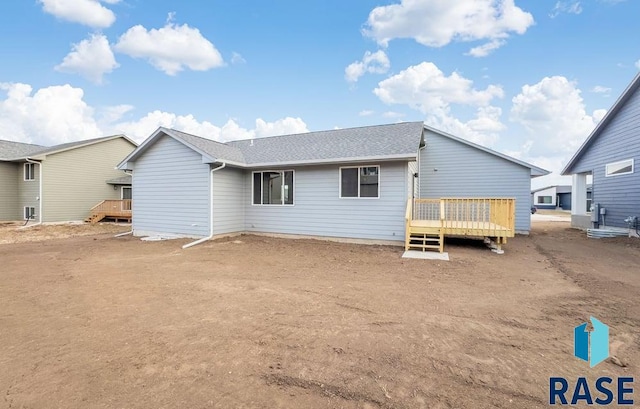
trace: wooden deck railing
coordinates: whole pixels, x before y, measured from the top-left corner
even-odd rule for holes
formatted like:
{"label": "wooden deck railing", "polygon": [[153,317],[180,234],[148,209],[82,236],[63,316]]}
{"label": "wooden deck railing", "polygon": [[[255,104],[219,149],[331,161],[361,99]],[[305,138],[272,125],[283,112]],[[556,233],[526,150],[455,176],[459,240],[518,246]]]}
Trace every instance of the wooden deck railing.
{"label": "wooden deck railing", "polygon": [[438,221],[441,228],[445,234],[478,235],[493,237],[513,237],[515,232],[515,199],[505,198],[442,198],[438,199],[418,199],[408,200],[407,209],[407,220],[411,215],[411,220]]}
{"label": "wooden deck railing", "polygon": [[126,199],[124,200],[105,200],[99,203],[95,206],[90,209],[90,214],[103,214],[108,217],[122,217],[131,216],[132,210],[131,203],[131,199]]}

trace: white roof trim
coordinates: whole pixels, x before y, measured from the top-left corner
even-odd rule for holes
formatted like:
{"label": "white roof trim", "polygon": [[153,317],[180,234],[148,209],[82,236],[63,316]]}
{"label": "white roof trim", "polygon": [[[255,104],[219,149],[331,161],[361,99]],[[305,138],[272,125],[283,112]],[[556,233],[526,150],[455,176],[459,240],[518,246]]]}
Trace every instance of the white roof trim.
{"label": "white roof trim", "polygon": [[123,166],[129,162],[136,159],[139,156],[157,139],[162,135],[165,135],[173,139],[203,156],[203,163],[208,163],[204,160],[208,160],[210,164],[217,161],[217,159],[212,157],[198,148],[188,143],[181,138],[174,136],[169,129],[160,127],[132,152],[116,166],[119,169],[124,170]]}

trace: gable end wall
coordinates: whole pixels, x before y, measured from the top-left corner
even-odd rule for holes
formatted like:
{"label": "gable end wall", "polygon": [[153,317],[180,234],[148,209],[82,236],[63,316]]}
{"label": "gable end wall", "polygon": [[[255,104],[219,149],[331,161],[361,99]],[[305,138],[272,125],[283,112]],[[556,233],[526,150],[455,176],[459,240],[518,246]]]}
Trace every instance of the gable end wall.
{"label": "gable end wall", "polygon": [[420,152],[419,190],[421,198],[464,197],[491,197],[516,198],[516,218],[515,229],[520,233],[528,233],[530,229],[531,173],[530,169],[441,135],[426,131],[426,145]]}
{"label": "gable end wall", "polygon": [[202,163],[202,156],[184,145],[167,136],[163,136],[143,153],[134,163],[132,192],[133,228],[135,235],[146,235],[152,233],[169,233],[189,237],[206,237],[209,233],[209,165]]}

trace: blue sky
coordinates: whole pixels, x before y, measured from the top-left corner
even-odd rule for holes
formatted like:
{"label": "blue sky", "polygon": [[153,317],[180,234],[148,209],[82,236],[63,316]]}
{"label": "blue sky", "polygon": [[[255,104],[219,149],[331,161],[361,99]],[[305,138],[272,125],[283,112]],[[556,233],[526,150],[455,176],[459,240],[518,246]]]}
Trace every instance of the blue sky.
{"label": "blue sky", "polygon": [[[640,38],[640,2],[629,0],[550,1],[468,0],[249,1],[75,0],[4,0],[0,12],[0,138],[48,145],[121,132],[141,141],[159,126],[172,127],[217,140],[224,140],[405,121],[423,121],[435,127],[542,166],[557,173],[636,74],[640,66],[640,48],[634,39]],[[563,181],[557,174],[534,181],[534,187]]]}

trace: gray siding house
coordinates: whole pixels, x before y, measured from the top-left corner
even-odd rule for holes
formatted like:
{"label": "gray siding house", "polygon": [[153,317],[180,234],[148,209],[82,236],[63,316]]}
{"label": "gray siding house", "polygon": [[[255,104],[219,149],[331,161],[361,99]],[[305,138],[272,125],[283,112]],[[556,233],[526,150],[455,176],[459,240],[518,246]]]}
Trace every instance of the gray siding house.
{"label": "gray siding house", "polygon": [[[571,195],[572,185],[554,185],[533,190],[531,191],[532,205],[539,209],[552,209],[571,210],[571,205],[572,199]],[[590,208],[591,204],[591,191],[592,187],[590,183],[587,187],[586,209]]]}
{"label": "gray siding house", "polygon": [[38,222],[84,221],[93,206],[105,199],[120,199],[127,181],[109,183],[126,175],[114,167],[122,158],[132,152],[137,145],[123,135],[112,136],[47,147],[0,140],[0,188],[2,192],[0,196],[0,221],[32,220]]}
{"label": "gray siding house", "polygon": [[425,126],[426,145],[420,149],[419,162],[419,197],[424,198],[457,197],[503,197],[516,199],[516,213],[515,228],[518,233],[527,234],[530,230],[530,200],[531,178],[546,175],[547,171],[468,141]]}
{"label": "gray siding house", "polygon": [[[640,74],[638,74],[585,141],[568,163],[562,172],[563,175],[572,175],[572,226],[580,228],[594,227],[594,222],[600,226],[604,225],[623,228],[629,225],[625,220],[631,217],[640,217],[640,173],[636,169],[640,156]],[[600,211],[592,217],[591,210],[587,208],[587,176],[592,178],[592,203],[605,211]]]}
{"label": "gray siding house", "polygon": [[[396,124],[305,133],[222,143],[161,127],[118,165],[119,169],[133,171],[133,235],[172,234],[185,237],[202,238],[244,232],[390,242],[405,241],[405,213],[408,197],[456,196],[509,197],[518,200],[518,231],[529,231],[528,209],[531,177],[547,173],[543,170],[463,140],[426,127],[422,122]],[[439,168],[437,175],[430,174],[435,166]]]}

